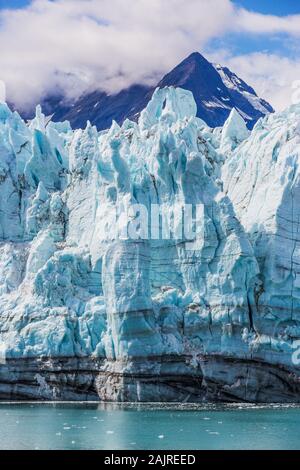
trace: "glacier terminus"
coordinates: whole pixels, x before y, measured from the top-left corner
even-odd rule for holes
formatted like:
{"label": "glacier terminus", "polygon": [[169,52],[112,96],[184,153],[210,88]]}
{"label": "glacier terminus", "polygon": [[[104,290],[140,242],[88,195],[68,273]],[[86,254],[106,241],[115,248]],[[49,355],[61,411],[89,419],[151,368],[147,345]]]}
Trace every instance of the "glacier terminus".
{"label": "glacier terminus", "polygon": [[[233,109],[223,127],[209,128],[199,116],[192,92],[180,88],[166,87],[157,89],[136,123],[126,119],[121,126],[114,121],[110,129],[99,131],[88,123],[85,129],[73,130],[68,122],[49,122],[38,106],[35,118],[28,124],[5,104],[0,104],[0,399],[76,400],[154,402],[242,402],[300,402],[300,105],[294,105],[283,112],[271,114],[259,119],[251,132],[237,110]],[[115,229],[128,224],[121,216],[127,207],[143,207],[148,215],[156,207],[162,208],[162,218],[175,207],[200,207],[193,238],[182,232],[182,237],[149,236],[148,224],[137,223],[135,214],[131,214],[136,236],[119,236]],[[179,218],[173,217],[173,225],[178,224]]]}

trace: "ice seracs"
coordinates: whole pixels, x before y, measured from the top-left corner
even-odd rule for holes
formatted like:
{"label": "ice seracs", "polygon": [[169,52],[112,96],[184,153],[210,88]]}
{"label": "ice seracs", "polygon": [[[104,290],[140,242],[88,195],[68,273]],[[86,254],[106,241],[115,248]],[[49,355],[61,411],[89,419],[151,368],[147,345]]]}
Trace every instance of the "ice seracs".
{"label": "ice seracs", "polygon": [[221,131],[221,143],[220,150],[225,156],[229,150],[229,152],[233,150],[241,144],[245,140],[246,140],[250,133],[250,131],[248,130],[245,122],[241,116],[235,108],[233,108]]}
{"label": "ice seracs", "polygon": [[234,205],[238,217],[248,234],[260,267],[257,286],[255,293],[257,308],[254,320],[255,329],[257,333],[256,346],[261,342],[265,343],[264,348],[268,350],[268,356],[273,357],[280,363],[289,363],[291,359],[291,352],[300,332],[299,315],[300,311],[299,256],[299,220],[300,215],[299,208],[300,187],[299,182],[300,137],[299,132],[300,106],[296,105],[282,112],[259,121],[250,137],[232,152],[222,169],[224,188]]}
{"label": "ice seracs", "polygon": [[[27,397],[54,399],[93,399],[135,401],[257,400],[262,401],[299,400],[298,367],[292,360],[294,342],[300,337],[297,314],[298,306],[297,262],[299,111],[297,107],[258,122],[251,135],[238,111],[233,110],[222,129],[212,130],[198,117],[192,93],[168,86],[156,91],[137,123],[126,120],[121,127],[116,122],[106,131],[99,132],[89,123],[85,130],[72,131],[68,123],[47,123],[40,109],[29,126],[5,106],[1,107],[0,188],[0,340],[5,349],[5,362],[0,377],[0,396],[5,397]],[[182,212],[190,210],[196,230],[191,233],[181,230]],[[172,234],[166,237],[166,218]],[[153,225],[156,209],[159,217]]]}

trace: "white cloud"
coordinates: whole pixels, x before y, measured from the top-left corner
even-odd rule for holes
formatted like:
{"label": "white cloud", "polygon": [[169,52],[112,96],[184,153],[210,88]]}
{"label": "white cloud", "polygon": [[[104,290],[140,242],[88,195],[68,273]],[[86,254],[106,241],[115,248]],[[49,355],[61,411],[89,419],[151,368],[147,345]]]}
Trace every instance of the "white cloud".
{"label": "white cloud", "polygon": [[46,0],[35,0],[27,10],[7,11],[1,14],[0,43],[0,64],[1,78],[7,82],[8,93],[20,103],[36,99],[47,91],[62,86],[70,91],[78,92],[90,86],[98,85],[112,92],[135,82],[148,82],[160,76],[197,47],[201,48],[208,38],[222,33],[225,25],[229,23],[233,8],[229,0],[201,0],[201,9],[198,0],[132,0],[128,2],[121,0],[60,0],[53,2]]}
{"label": "white cloud", "polygon": [[268,34],[285,33],[293,36],[300,37],[300,15],[291,15],[283,17],[279,17],[272,15],[264,15],[257,13],[248,11],[244,9],[238,9],[236,17],[236,26],[237,30],[244,31],[258,34]]}
{"label": "white cloud", "polygon": [[[21,10],[7,10],[0,13],[0,78],[6,82],[9,98],[24,106],[49,92],[62,88],[71,96],[80,94],[84,90],[97,87],[113,92],[133,83],[153,83],[193,50],[203,50],[210,39],[221,36],[228,32],[270,33],[285,32],[293,36],[298,36],[300,29],[300,15],[283,18],[255,14],[235,7],[230,0],[58,0],[35,0],[28,8]],[[251,74],[245,58],[241,57],[239,63],[232,58],[233,70],[244,72],[244,78]],[[263,75],[256,76],[254,84],[260,85],[260,79],[264,80],[265,73],[262,54],[259,58],[259,65]],[[293,63],[289,61],[289,69],[293,69]],[[268,55],[266,64],[272,62]]]}

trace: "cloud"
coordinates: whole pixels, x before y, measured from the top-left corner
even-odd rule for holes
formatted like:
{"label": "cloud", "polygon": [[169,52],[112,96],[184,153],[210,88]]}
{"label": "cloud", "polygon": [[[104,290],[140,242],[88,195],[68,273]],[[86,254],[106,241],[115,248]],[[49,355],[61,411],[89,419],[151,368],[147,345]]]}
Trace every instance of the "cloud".
{"label": "cloud", "polygon": [[[237,7],[229,0],[131,0],[127,2],[123,0],[34,0],[26,9],[1,11],[0,16],[0,78],[6,82],[9,99],[24,107],[39,100],[47,94],[62,90],[70,97],[78,96],[87,89],[101,88],[111,93],[134,83],[144,83],[153,84],[188,54],[195,50],[203,50],[210,40],[230,32],[247,32],[251,34],[263,34],[267,32],[283,32],[298,37],[300,29],[300,15],[282,18],[257,14]],[[236,69],[251,75],[242,56],[241,63]],[[258,62],[263,69],[262,59]],[[255,81],[259,85],[259,76]],[[235,65],[234,57],[231,62]]]}
{"label": "cloud", "polygon": [[[199,9],[199,0],[132,0],[128,2],[121,0],[61,0],[54,2],[43,0],[36,0],[26,10],[6,11],[1,14],[0,43],[0,64],[1,78],[7,83],[8,93],[18,103],[24,104],[28,101],[35,100],[47,92],[62,88],[66,89],[70,94],[78,94],[85,88],[99,86],[110,92],[116,91],[135,82],[153,83],[187,54],[196,48],[201,48],[209,38],[222,33],[225,25],[229,23],[233,8],[228,0],[201,0],[201,9]],[[218,16],[214,15],[217,8]]]}
{"label": "cloud", "polygon": [[268,34],[285,33],[296,37],[300,37],[300,15],[291,15],[283,17],[277,17],[279,16],[261,14],[248,11],[244,9],[238,9],[236,13],[236,29],[243,32],[247,32],[257,34]]}

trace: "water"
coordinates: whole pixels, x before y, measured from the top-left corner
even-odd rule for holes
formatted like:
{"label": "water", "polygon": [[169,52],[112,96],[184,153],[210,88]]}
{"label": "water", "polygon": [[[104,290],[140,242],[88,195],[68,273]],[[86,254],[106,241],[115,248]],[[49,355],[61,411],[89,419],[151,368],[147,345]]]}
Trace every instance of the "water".
{"label": "water", "polygon": [[150,449],[208,449],[300,449],[300,408],[292,405],[282,406],[277,405],[269,406],[239,405],[216,406],[210,405],[203,406],[191,405],[130,405],[71,403],[16,403],[0,403],[0,449],[123,449],[127,450]]}

